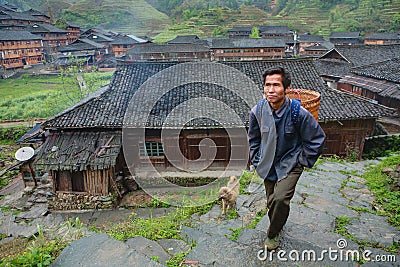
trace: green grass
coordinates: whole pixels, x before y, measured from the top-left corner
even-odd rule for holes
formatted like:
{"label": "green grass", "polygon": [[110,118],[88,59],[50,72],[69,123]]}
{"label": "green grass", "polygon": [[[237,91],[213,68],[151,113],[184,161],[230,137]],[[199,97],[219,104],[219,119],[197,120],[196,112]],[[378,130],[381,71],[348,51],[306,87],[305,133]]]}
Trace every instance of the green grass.
{"label": "green grass", "polygon": [[377,204],[381,206],[384,211],[389,223],[396,227],[400,229],[400,191],[392,191],[388,190],[388,188],[390,181],[386,175],[382,173],[382,169],[386,167],[392,167],[394,170],[400,162],[400,155],[393,155],[395,156],[390,156],[384,159],[377,165],[370,168],[362,177],[367,180],[366,184],[373,193],[375,195]]}
{"label": "green grass", "polygon": [[[0,80],[0,120],[10,120],[40,118],[47,118],[53,116],[79,101],[81,96],[73,93],[78,91],[77,87],[71,83],[71,79],[65,81],[60,77],[44,77],[40,76],[32,77],[24,75],[16,79],[12,79]],[[88,90],[94,91],[109,83],[112,73],[89,73],[85,74],[88,79],[95,81]]]}

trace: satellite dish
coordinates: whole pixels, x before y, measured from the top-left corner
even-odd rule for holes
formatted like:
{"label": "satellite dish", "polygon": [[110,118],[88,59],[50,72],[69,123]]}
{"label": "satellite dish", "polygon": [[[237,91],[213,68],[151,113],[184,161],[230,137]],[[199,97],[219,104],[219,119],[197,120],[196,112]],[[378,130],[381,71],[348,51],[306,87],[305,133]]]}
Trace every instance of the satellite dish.
{"label": "satellite dish", "polygon": [[35,152],[33,148],[31,147],[23,147],[19,149],[18,149],[15,154],[15,158],[20,161],[25,161],[31,159],[34,155]]}

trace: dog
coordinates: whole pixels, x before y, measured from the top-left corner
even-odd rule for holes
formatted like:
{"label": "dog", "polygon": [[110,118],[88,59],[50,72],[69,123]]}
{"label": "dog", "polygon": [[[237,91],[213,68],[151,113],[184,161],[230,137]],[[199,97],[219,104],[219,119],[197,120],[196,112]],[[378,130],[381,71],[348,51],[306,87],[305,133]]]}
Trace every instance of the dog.
{"label": "dog", "polygon": [[222,200],[222,210],[221,214],[224,215],[226,214],[226,210],[227,208],[231,209],[235,206],[237,198],[239,194],[240,186],[239,181],[236,176],[231,176],[228,182],[227,186],[221,187],[219,191],[218,198],[220,200]]}

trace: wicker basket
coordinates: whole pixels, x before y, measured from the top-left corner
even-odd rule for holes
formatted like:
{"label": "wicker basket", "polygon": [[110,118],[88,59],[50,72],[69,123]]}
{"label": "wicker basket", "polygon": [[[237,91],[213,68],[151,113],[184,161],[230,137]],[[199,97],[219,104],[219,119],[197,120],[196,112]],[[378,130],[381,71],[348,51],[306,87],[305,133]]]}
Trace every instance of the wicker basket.
{"label": "wicker basket", "polygon": [[317,121],[318,121],[318,111],[320,103],[320,93],[317,92],[312,90],[302,89],[292,89],[287,93],[287,97],[297,99],[301,101],[301,106],[302,106],[310,112]]}

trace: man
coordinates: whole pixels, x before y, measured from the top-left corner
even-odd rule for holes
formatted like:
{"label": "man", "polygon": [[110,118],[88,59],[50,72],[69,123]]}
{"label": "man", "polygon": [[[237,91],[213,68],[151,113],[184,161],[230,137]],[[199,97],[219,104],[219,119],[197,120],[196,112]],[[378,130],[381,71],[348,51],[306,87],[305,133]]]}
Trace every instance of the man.
{"label": "man", "polygon": [[250,112],[248,137],[250,148],[250,159],[260,177],[264,180],[267,199],[268,214],[270,221],[270,225],[267,231],[267,238],[264,243],[267,250],[275,250],[279,245],[279,234],[286,222],[289,215],[289,205],[295,191],[295,187],[304,167],[311,168],[315,163],[321,153],[325,139],[325,134],[310,112],[300,106],[299,101],[287,98],[286,93],[290,88],[291,79],[290,74],[283,68],[277,67],[266,70],[263,75],[264,89],[264,97]]}

